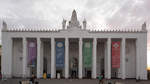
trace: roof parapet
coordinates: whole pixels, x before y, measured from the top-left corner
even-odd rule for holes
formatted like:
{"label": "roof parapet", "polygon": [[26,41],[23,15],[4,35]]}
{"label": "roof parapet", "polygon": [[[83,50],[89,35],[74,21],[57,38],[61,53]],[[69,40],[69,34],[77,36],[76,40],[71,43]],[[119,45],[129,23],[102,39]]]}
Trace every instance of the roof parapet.
{"label": "roof parapet", "polygon": [[[57,28],[52,27],[49,25],[27,25],[19,24],[21,25],[14,24],[16,25],[6,24],[5,20],[4,22],[3,20],[3,27],[2,31],[9,32],[57,32],[61,31],[65,30],[63,29],[60,27],[56,29]],[[125,33],[132,32],[143,32],[143,33],[147,32],[146,28],[146,24],[145,22],[142,26],[142,30],[141,27],[135,26],[124,27],[124,28],[117,26],[118,27],[112,26],[107,26],[109,27],[102,26],[102,25],[98,27],[99,26],[91,26],[87,25],[89,26],[85,29],[84,30],[84,31],[93,32],[100,32],[98,33],[103,32],[107,32],[105,33],[110,32],[117,32],[115,33],[119,32],[117,33],[122,32],[127,32]],[[66,32],[68,30],[66,29],[65,29]]]}

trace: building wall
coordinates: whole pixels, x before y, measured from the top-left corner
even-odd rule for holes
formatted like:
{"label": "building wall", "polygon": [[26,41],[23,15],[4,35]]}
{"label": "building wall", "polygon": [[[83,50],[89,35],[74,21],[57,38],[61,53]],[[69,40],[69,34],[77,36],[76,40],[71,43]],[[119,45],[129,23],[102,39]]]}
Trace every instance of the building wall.
{"label": "building wall", "polygon": [[135,44],[136,40],[132,39],[127,39],[126,42],[126,60],[125,58],[126,66],[126,77],[129,78],[136,78],[136,42]]}
{"label": "building wall", "polygon": [[[70,40],[69,45],[69,75],[70,73],[69,77],[71,77],[71,71],[73,70],[72,67],[73,69],[73,64],[70,62],[73,61],[73,58],[76,58],[79,63],[79,51],[78,40],[72,40],[74,41]],[[77,64],[77,69],[79,65],[80,64]]]}
{"label": "building wall", "polygon": [[140,72],[139,75],[141,76],[138,78],[143,79],[147,79],[147,35],[148,34],[144,33],[140,36],[139,42],[138,40],[138,44],[139,48],[137,49],[140,49],[136,52],[139,52],[136,54],[139,54],[139,64],[140,68],[139,66],[140,70],[139,68]]}
{"label": "building wall", "polygon": [[[105,39],[110,38],[128,38],[137,39],[136,44],[137,48],[136,67],[136,78],[140,77],[140,79],[147,79],[147,69],[146,71],[147,65],[147,33],[143,32],[90,32],[83,30],[82,30],[78,28],[70,28],[70,29],[59,31],[61,32],[2,32],[2,46],[3,44],[2,51],[2,74],[4,74],[9,77],[11,77],[12,73],[12,53],[11,49],[12,49],[11,43],[12,45],[12,40],[10,39],[15,38],[26,37],[26,38],[30,37],[41,38],[52,38],[50,37],[57,38],[107,38]],[[106,74],[107,76],[107,73]]]}
{"label": "building wall", "polygon": [[13,53],[12,58],[12,76],[15,77],[21,77],[23,72],[23,68],[22,65],[23,67],[23,62],[22,57],[23,59],[23,52],[22,54],[23,50],[22,39],[13,39],[13,43],[12,48],[13,46],[12,51],[12,55]]}
{"label": "building wall", "polygon": [[1,62],[2,68],[2,73],[3,77],[8,77],[8,78],[12,76],[12,39],[9,37],[8,37],[7,33],[3,33],[5,34],[2,34],[2,47],[3,45],[2,50],[2,57],[1,60],[2,58]]}
{"label": "building wall", "polygon": [[47,69],[47,74],[51,74],[51,49],[50,42],[48,40],[47,42],[43,42],[43,47],[44,45],[43,50],[44,59],[43,57],[44,62],[46,62],[46,65],[44,66],[44,63],[43,65],[43,69],[45,67],[45,69]]}

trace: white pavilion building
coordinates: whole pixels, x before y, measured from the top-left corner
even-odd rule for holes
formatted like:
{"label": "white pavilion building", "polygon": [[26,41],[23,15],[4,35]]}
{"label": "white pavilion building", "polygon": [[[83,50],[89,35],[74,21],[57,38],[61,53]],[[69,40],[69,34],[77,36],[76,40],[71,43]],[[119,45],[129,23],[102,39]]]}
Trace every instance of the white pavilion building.
{"label": "white pavilion building", "polygon": [[125,79],[130,78],[134,78],[138,79],[147,80],[147,34],[146,23],[142,24],[141,30],[118,30],[120,29],[114,30],[88,30],[86,24],[86,20],[83,21],[82,26],[78,21],[75,9],[72,13],[71,19],[67,25],[67,20],[63,20],[62,25],[62,29],[57,30],[55,29],[29,29],[23,28],[25,29],[14,28],[16,29],[9,28],[6,22],[3,22],[2,37],[2,62],[1,60],[2,68],[2,73],[3,77],[11,78],[14,77],[31,77],[32,74],[36,75],[37,78],[42,78],[44,72],[51,78],[56,78],[59,73],[61,78],[80,78],[78,79],[87,78],[91,78],[95,79],[102,73],[106,79],[117,78]]}

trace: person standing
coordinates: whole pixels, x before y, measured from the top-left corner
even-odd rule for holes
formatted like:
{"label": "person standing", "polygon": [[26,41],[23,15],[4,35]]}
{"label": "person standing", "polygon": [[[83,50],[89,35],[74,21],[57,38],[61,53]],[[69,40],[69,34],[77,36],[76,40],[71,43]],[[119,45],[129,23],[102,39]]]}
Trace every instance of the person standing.
{"label": "person standing", "polygon": [[35,77],[33,73],[32,76],[29,81],[30,81],[30,84],[34,84],[35,80]]}
{"label": "person standing", "polygon": [[100,74],[98,78],[99,82],[99,84],[103,84],[103,75]]}

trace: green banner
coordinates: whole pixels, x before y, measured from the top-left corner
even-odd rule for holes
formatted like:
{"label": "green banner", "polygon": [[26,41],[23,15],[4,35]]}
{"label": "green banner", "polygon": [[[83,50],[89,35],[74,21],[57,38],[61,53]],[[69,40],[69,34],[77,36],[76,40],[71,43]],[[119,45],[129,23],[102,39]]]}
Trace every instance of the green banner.
{"label": "green banner", "polygon": [[92,41],[90,42],[83,42],[83,63],[85,68],[88,68],[92,67]]}

